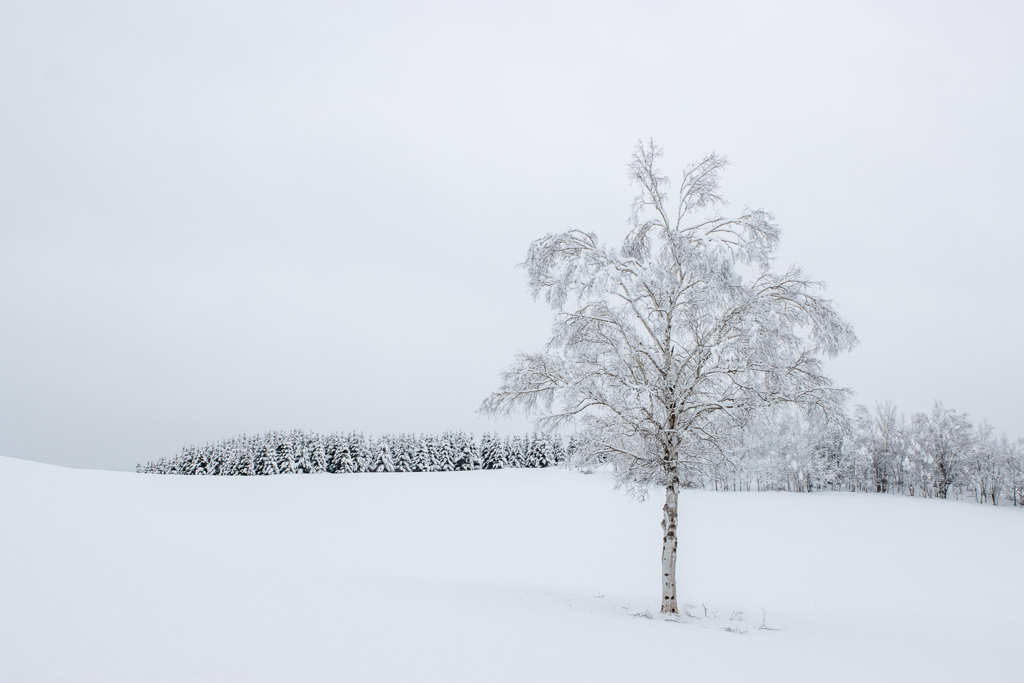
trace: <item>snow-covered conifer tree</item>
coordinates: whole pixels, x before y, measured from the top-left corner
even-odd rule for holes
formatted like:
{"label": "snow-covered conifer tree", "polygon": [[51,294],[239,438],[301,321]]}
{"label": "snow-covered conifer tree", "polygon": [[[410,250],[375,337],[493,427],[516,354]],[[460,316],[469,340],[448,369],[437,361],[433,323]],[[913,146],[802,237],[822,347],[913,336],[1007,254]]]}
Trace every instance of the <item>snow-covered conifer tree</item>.
{"label": "snow-covered conifer tree", "polygon": [[289,445],[295,462],[295,471],[299,473],[312,473],[314,469],[313,463],[311,457],[310,441],[305,434],[297,430],[291,433],[289,441]]}
{"label": "snow-covered conifer tree", "polygon": [[505,441],[507,445],[507,467],[514,468],[521,468],[526,466],[529,444],[529,438],[516,435],[507,437]]}
{"label": "snow-covered conifer tree", "polygon": [[479,454],[481,461],[481,469],[494,469],[492,463],[495,457],[495,453],[497,445],[497,435],[493,435],[489,433],[482,434],[479,446]]}
{"label": "snow-covered conifer tree", "polygon": [[378,472],[395,472],[395,466],[392,457],[392,452],[390,444],[390,438],[386,436],[382,436],[375,444],[375,450],[374,467],[373,471]]}
{"label": "snow-covered conifer tree", "polygon": [[455,448],[457,452],[457,458],[456,469],[463,471],[478,470],[482,468],[482,464],[480,456],[480,448],[473,438],[461,431],[455,435]]}
{"label": "snow-covered conifer tree", "polygon": [[328,473],[338,473],[338,453],[340,445],[340,441],[339,436],[336,432],[332,432],[325,437],[324,442],[324,448],[325,470]]}
{"label": "snow-covered conifer tree", "polygon": [[550,450],[550,454],[548,458],[549,462],[548,466],[555,466],[561,464],[566,458],[566,454],[562,439],[554,435],[549,441]]}
{"label": "snow-covered conifer tree", "polygon": [[240,450],[235,460],[234,474],[237,476],[251,476],[255,475],[255,467],[254,456],[251,443],[246,443]]}
{"label": "snow-covered conifer tree", "polygon": [[351,433],[349,434],[340,434],[338,437],[338,446],[335,465],[336,472],[343,473],[350,473],[358,471],[355,457],[357,444],[353,440],[355,435]]}
{"label": "snow-covered conifer tree", "polygon": [[313,473],[319,473],[326,472],[326,440],[321,434],[313,433],[306,434],[305,446],[307,457],[310,463],[310,471]]}
{"label": "snow-covered conifer tree", "polygon": [[526,438],[526,451],[522,466],[532,468],[536,468],[545,466],[543,462],[545,459],[543,452],[543,442],[536,432]]}
{"label": "snow-covered conifer tree", "polygon": [[437,440],[437,449],[435,467],[435,471],[440,471],[447,472],[454,471],[456,467],[457,455],[455,448],[455,437],[453,433],[449,432],[444,432]]}
{"label": "snow-covered conifer tree", "polygon": [[407,472],[412,471],[413,454],[416,447],[415,436],[407,434],[401,434],[394,440],[391,455],[395,472]]}
{"label": "snow-covered conifer tree", "polygon": [[434,470],[437,449],[436,440],[432,435],[421,435],[413,460],[413,471],[420,472],[429,472]]}
{"label": "snow-covered conifer tree", "polygon": [[353,472],[367,472],[372,455],[372,451],[368,447],[367,440],[361,433],[353,432],[349,436],[349,447],[351,451],[353,460]]}
{"label": "snow-covered conifer tree", "polygon": [[295,455],[292,449],[292,444],[285,434],[278,434],[279,441],[275,446],[275,451],[277,459],[277,465],[279,473],[296,473],[298,470]]}
{"label": "snow-covered conifer tree", "polygon": [[273,448],[272,444],[266,439],[261,439],[254,462],[254,467],[256,475],[271,475],[278,474],[279,470],[277,464],[276,452]]}
{"label": "snow-covered conifer tree", "polygon": [[510,459],[511,449],[508,437],[503,437],[495,436],[491,453],[491,457],[485,461],[484,465],[486,469],[504,469],[510,467]]}

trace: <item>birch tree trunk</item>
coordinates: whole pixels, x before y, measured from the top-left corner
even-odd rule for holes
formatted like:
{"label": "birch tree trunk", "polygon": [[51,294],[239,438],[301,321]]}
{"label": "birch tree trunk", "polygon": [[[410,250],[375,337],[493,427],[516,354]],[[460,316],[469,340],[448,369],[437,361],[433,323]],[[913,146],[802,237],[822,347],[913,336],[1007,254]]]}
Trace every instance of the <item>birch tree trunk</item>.
{"label": "birch tree trunk", "polygon": [[676,590],[677,525],[678,511],[678,482],[674,478],[666,487],[666,501],[664,506],[663,531],[662,574],[662,592],[661,613],[678,614]]}

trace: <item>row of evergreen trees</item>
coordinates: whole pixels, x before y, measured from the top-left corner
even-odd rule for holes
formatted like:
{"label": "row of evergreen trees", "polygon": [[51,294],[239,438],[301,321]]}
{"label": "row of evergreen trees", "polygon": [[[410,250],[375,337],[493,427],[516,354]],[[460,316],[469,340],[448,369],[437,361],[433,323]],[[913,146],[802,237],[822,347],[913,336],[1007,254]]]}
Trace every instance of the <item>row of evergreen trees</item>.
{"label": "row of evergreen trees", "polygon": [[323,435],[299,430],[286,432],[273,431],[262,435],[242,436],[207,445],[185,447],[178,456],[137,466],[137,472],[165,474],[246,476],[292,473],[419,472],[457,471],[488,469],[548,467],[563,462],[567,449],[560,438],[537,434],[505,437],[485,433],[479,440],[463,432],[447,432],[440,435],[387,435],[375,438],[354,432]]}
{"label": "row of evergreen trees", "polygon": [[[965,415],[936,403],[932,411],[905,417],[889,402],[871,410],[859,405],[845,424],[829,424],[786,410],[742,434],[728,458],[709,459],[704,466],[688,472],[687,485],[718,490],[869,491],[931,497],[973,498],[980,503],[1024,505],[1024,439],[997,438],[988,423],[973,424]],[[409,472],[451,471],[553,466],[577,453],[577,440],[545,435],[503,437],[487,433],[478,440],[463,432],[447,432],[438,436],[402,434],[373,438],[357,433],[323,435],[297,430],[239,437],[200,447],[186,447],[178,456],[138,466],[136,471],[161,474],[264,475],[284,473]]]}

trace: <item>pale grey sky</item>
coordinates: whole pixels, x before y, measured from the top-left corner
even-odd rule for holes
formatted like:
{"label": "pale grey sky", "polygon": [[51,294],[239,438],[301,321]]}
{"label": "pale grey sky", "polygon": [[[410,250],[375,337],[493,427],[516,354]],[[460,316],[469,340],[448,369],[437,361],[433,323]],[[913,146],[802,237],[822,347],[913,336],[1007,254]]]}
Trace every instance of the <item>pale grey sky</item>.
{"label": "pale grey sky", "polygon": [[499,423],[476,417],[475,409],[517,351],[537,349],[545,339],[551,314],[529,298],[519,263],[531,239],[570,227],[595,231],[610,241],[623,236],[632,194],[624,169],[637,138],[651,136],[665,147],[668,175],[713,150],[732,159],[723,192],[734,203],[773,210],[784,232],[780,267],[795,262],[823,281],[862,339],[858,350],[831,364],[832,374],[868,405],[889,398],[907,413],[929,409],[934,398],[1014,436],[1024,433],[1020,254],[1024,247],[1017,201],[1024,179],[1021,125],[1024,5],[1014,2],[714,2],[627,3],[47,2],[5,2],[0,24],[0,454],[84,467],[124,469],[192,444],[269,429],[360,430],[371,432],[526,429],[526,421]]}

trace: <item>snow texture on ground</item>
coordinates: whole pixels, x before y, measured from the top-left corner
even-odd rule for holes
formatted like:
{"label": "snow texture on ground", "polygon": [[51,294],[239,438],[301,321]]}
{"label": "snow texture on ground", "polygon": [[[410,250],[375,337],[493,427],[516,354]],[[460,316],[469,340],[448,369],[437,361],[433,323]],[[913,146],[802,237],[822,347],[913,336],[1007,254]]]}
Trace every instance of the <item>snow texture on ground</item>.
{"label": "snow texture on ground", "polygon": [[1024,641],[1024,516],[1022,510],[882,495],[683,492],[681,503],[680,597],[691,614],[671,623],[659,618],[660,500],[638,503],[613,490],[609,477],[556,469],[419,474],[296,475],[245,478],[181,477],[75,470],[0,457],[0,682],[176,681],[512,681],[776,680],[801,681],[1013,680],[1019,675]]}

